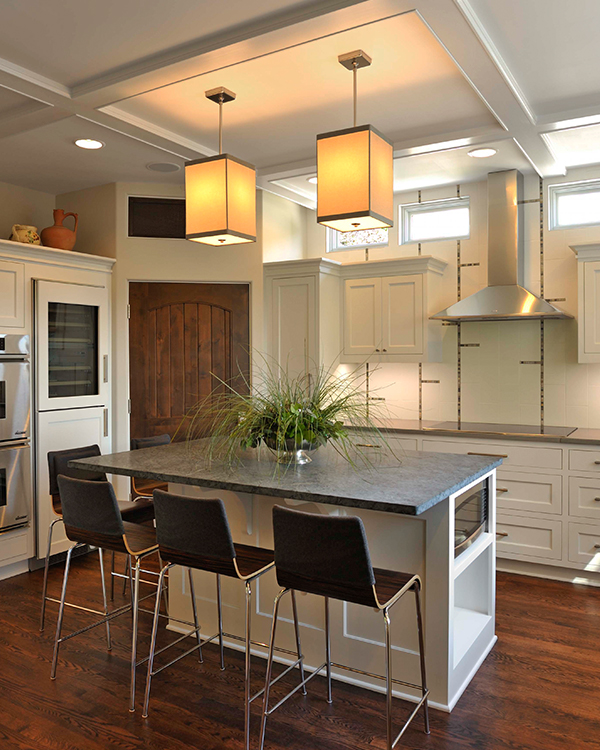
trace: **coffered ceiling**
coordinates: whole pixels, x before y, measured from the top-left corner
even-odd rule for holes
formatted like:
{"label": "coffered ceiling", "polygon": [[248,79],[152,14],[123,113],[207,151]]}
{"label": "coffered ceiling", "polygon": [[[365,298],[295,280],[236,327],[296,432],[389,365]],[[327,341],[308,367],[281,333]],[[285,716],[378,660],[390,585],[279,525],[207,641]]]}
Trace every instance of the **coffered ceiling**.
{"label": "coffered ceiling", "polygon": [[[312,207],[314,188],[300,190],[315,167],[315,134],[351,125],[351,75],[337,63],[337,55],[361,47],[373,57],[373,65],[359,72],[359,122],[371,122],[395,142],[395,189],[478,179],[491,169],[515,167],[545,176],[564,174],[567,165],[597,162],[600,156],[600,75],[595,64],[596,47],[594,30],[600,22],[600,4],[593,0],[567,4],[562,0],[323,0],[302,3],[283,0],[226,1],[182,0],[167,5],[159,0],[61,0],[60,9],[45,0],[3,0],[0,13],[0,180],[54,192],[64,192],[116,180],[181,182],[184,171],[163,174],[146,171],[147,163],[165,161],[181,166],[185,160],[216,153],[217,107],[204,98],[204,90],[220,85],[236,91],[238,99],[224,108],[226,150],[257,165],[260,186]],[[100,152],[82,152],[72,144],[76,137],[95,137],[106,144]],[[498,148],[496,158],[478,161],[465,155],[471,147],[486,144]]]}

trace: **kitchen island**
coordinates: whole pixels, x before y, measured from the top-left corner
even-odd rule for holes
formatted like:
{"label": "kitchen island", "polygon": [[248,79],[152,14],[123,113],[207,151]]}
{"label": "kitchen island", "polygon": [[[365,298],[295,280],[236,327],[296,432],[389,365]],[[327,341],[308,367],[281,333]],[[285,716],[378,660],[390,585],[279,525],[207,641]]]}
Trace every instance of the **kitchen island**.
{"label": "kitchen island", "polygon": [[[292,505],[306,511],[339,515],[358,515],[364,521],[374,567],[420,574],[423,582],[427,665],[431,705],[450,712],[495,643],[495,469],[501,462],[498,458],[398,451],[393,456],[371,445],[364,446],[370,462],[354,469],[330,445],[314,453],[308,465],[279,466],[268,449],[245,451],[234,468],[207,459],[202,440],[79,460],[70,465],[97,471],[167,482],[171,491],[197,497],[221,497],[225,504],[235,542],[272,548],[271,510],[275,504]],[[360,670],[383,673],[384,647],[381,618],[363,606],[331,601],[332,659]],[[408,596],[396,606],[392,623],[394,671],[397,678],[418,684],[419,664],[413,602]],[[484,532],[455,559],[455,507],[475,488],[483,487],[488,503]],[[323,662],[324,636],[323,608],[321,599],[307,595],[298,598],[304,660],[309,669]],[[253,639],[268,642],[273,599],[279,589],[273,572],[257,581],[253,619]],[[210,635],[217,630],[215,575],[195,572],[195,587],[202,631]],[[244,618],[244,591],[238,580],[223,578],[224,630],[242,635]],[[187,579],[177,567],[170,574],[169,609],[173,618],[192,619]],[[285,648],[294,649],[291,612],[284,611],[277,637]],[[382,684],[369,678],[334,670],[335,678],[380,691]],[[397,696],[414,700],[417,696],[397,690]],[[231,641],[227,645],[239,649],[239,642]],[[254,652],[262,657],[265,651],[258,647]],[[169,627],[179,629],[174,620]]]}

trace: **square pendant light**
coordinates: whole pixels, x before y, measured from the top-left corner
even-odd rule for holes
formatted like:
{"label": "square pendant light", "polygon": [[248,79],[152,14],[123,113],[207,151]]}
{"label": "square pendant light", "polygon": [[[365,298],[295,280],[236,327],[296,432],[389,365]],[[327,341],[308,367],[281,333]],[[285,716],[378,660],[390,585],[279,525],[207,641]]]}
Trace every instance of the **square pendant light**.
{"label": "square pendant light", "polygon": [[188,162],[185,167],[186,217],[186,239],[215,246],[256,242],[256,172],[255,167],[229,154],[222,154],[222,105],[235,99],[236,95],[223,86],[205,92],[206,97],[219,105],[219,155]]}
{"label": "square pendant light", "polygon": [[361,49],[337,56],[339,63],[353,74],[353,101],[354,127],[342,130],[317,135],[317,222],[340,232],[393,227],[393,148],[391,142],[371,125],[357,126],[357,70],[371,65],[372,58]]}
{"label": "square pendant light", "polygon": [[391,142],[369,124],[317,136],[317,222],[341,232],[393,226],[393,148]]}
{"label": "square pendant light", "polygon": [[212,245],[227,245],[254,242],[256,238],[256,172],[253,166],[228,154],[221,154],[216,156],[197,160],[187,163],[185,167],[186,213],[186,239]]}

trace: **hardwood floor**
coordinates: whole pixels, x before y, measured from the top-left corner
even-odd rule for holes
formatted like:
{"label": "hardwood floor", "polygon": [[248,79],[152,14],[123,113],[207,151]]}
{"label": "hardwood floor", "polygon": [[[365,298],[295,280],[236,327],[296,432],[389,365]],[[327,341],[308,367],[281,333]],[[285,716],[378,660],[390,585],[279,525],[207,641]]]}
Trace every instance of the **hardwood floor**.
{"label": "hardwood floor", "polygon": [[[205,647],[204,666],[190,656],[155,680],[149,720],[128,712],[128,614],[113,622],[113,653],[106,653],[103,627],[68,641],[61,651],[56,682],[49,679],[56,606],[50,604],[45,634],[37,632],[42,575],[41,571],[0,582],[0,750],[190,750],[237,750],[243,747],[243,659],[239,653],[226,652],[227,671],[219,672],[216,647]],[[600,748],[600,589],[502,574],[498,576],[498,643],[451,715],[431,711],[431,736],[423,735],[421,719],[417,719],[398,747],[419,750],[593,750]],[[319,677],[310,685],[308,697],[296,696],[270,718],[266,746],[270,750],[371,750],[384,747],[383,696],[334,682],[334,703],[330,706],[324,701],[324,681]],[[99,588],[96,554],[74,561],[69,586],[82,602],[98,602]],[[89,623],[89,616],[70,610],[65,626],[69,629]],[[63,566],[51,568],[50,593],[58,593]],[[151,618],[142,616],[142,648],[146,648]],[[253,706],[253,730],[258,730],[260,708]],[[257,685],[263,675],[262,661],[256,661]],[[145,674],[140,668],[140,701]],[[408,706],[396,700],[398,712]],[[119,592],[115,604],[123,602]]]}

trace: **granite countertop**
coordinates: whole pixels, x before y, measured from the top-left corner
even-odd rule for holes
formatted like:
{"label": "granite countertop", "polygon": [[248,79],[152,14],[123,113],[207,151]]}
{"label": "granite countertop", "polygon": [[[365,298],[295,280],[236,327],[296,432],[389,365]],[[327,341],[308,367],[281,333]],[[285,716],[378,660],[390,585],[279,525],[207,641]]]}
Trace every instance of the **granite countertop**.
{"label": "granite countertop", "polygon": [[205,458],[203,441],[194,441],[70,461],[71,467],[161,481],[316,502],[411,515],[419,515],[501,464],[501,460],[481,457],[429,452],[402,451],[395,456],[373,456],[371,466],[354,470],[331,446],[326,446],[311,454],[312,462],[305,465],[277,465],[268,449],[245,451],[240,463],[233,468]]}
{"label": "granite countertop", "polygon": [[518,426],[512,425],[495,425],[493,430],[464,428],[460,430],[456,429],[442,429],[438,427],[440,421],[426,420],[394,419],[387,419],[379,426],[382,432],[392,434],[419,434],[440,437],[448,436],[457,437],[479,438],[487,440],[509,440],[573,444],[581,444],[600,445],[600,429],[577,428],[568,435],[558,435],[533,431],[507,432]]}

